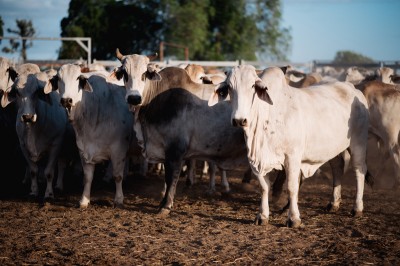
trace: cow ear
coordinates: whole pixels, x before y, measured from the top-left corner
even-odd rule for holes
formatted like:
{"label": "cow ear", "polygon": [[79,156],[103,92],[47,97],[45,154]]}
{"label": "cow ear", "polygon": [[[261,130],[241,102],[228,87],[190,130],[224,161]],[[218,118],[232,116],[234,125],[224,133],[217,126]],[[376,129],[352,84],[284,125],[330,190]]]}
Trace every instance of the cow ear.
{"label": "cow ear", "polygon": [[14,87],[12,87],[10,91],[6,92],[4,92],[3,96],[1,98],[1,106],[4,108],[9,104],[14,101],[16,100],[16,91]]}
{"label": "cow ear", "polygon": [[267,87],[264,82],[260,79],[256,80],[254,87],[258,97],[262,100],[272,105],[273,105],[273,102],[269,95]]}
{"label": "cow ear", "polygon": [[286,74],[288,67],[289,66],[283,66],[279,68],[284,72],[282,73]]}
{"label": "cow ear", "polygon": [[153,63],[149,63],[147,66],[147,71],[142,74],[142,80],[148,79],[154,81],[160,81],[162,78],[160,74],[158,73],[159,69],[158,65]]}
{"label": "cow ear", "polygon": [[17,77],[18,77],[18,73],[16,71],[13,67],[10,67],[6,70],[9,72],[9,76],[13,82],[14,82]]}
{"label": "cow ear", "polygon": [[51,78],[52,79],[47,80],[46,84],[45,85],[43,90],[45,94],[47,94],[58,89],[58,76],[56,75]]}
{"label": "cow ear", "polygon": [[88,92],[93,92],[93,90],[89,82],[88,83],[88,78],[82,75],[81,75],[77,78],[79,81],[79,88]]}
{"label": "cow ear", "polygon": [[224,82],[223,82],[216,86],[216,87],[209,100],[208,101],[208,105],[211,106],[215,105],[216,104],[221,101],[224,101],[228,95],[228,91],[229,89],[228,85]]}
{"label": "cow ear", "polygon": [[201,79],[204,85],[205,84],[213,84],[212,80],[207,76],[203,76],[202,78],[201,76]]}

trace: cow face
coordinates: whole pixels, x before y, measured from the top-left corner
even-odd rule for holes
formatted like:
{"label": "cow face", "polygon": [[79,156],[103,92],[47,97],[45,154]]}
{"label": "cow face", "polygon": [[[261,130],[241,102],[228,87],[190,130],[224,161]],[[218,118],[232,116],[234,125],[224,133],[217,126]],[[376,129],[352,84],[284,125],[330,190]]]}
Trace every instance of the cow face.
{"label": "cow face", "polygon": [[250,121],[253,116],[251,112],[254,109],[255,97],[272,105],[272,101],[267,91],[267,87],[263,81],[258,77],[255,68],[249,65],[243,65],[232,69],[228,74],[226,81],[219,86],[216,90],[220,98],[226,97],[228,92],[231,99],[232,107],[231,122],[233,126],[247,127]]}
{"label": "cow face", "polygon": [[124,80],[126,91],[126,100],[129,105],[130,110],[133,111],[136,106],[140,106],[142,102],[143,93],[145,88],[145,84],[147,79],[152,80],[159,80],[162,78],[158,73],[158,67],[154,64],[150,64],[150,60],[154,58],[146,56],[134,54],[130,55],[122,55],[117,48],[117,57],[122,62],[122,66],[116,69],[114,74],[118,80],[123,78]]}
{"label": "cow face", "polygon": [[27,75],[21,75],[16,78],[13,85],[9,91],[4,93],[1,102],[3,107],[5,107],[10,103],[17,100],[18,109],[18,113],[17,118],[21,120],[21,122],[28,123],[32,123],[36,122],[37,116],[35,106],[37,106],[36,101],[41,100],[47,102],[47,104],[52,104],[49,97],[44,92],[45,81],[43,81],[38,78],[38,74],[31,74]]}

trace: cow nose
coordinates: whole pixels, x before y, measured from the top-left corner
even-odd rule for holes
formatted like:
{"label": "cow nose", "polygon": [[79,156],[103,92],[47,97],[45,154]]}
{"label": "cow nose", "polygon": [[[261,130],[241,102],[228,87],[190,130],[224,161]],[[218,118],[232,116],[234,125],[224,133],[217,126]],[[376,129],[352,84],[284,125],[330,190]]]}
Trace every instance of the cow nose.
{"label": "cow nose", "polygon": [[245,118],[233,118],[232,121],[232,125],[236,127],[243,127],[247,126],[247,119]]}
{"label": "cow nose", "polygon": [[133,105],[135,106],[140,104],[141,102],[141,96],[139,95],[129,95],[127,98],[128,105],[129,104]]}
{"label": "cow nose", "polygon": [[72,98],[61,98],[60,102],[63,107],[66,108],[71,108],[71,107],[73,103],[73,102]]}
{"label": "cow nose", "polygon": [[32,114],[26,114],[22,115],[22,121],[26,123],[29,122],[34,122],[34,115]]}

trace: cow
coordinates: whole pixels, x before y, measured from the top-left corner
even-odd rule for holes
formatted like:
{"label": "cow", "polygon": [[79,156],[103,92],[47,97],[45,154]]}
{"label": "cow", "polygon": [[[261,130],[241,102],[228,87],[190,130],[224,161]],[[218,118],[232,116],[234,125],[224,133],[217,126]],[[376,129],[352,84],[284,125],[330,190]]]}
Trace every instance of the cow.
{"label": "cow", "polygon": [[[35,74],[18,74],[10,90],[4,93],[1,102],[3,109],[12,102],[16,101],[18,110],[16,118],[16,130],[22,152],[28,164],[31,181],[31,188],[30,195],[37,198],[39,194],[39,189],[37,180],[40,173],[39,168],[42,161],[45,164],[44,175],[47,181],[44,199],[50,199],[54,198],[53,185],[53,179],[58,161],[60,152],[62,147],[67,126],[67,115],[64,108],[59,103],[60,99],[57,91],[48,95],[44,94],[44,87],[46,86],[47,74],[39,72]],[[63,168],[59,166],[59,174],[63,173]]]}
{"label": "cow", "polygon": [[[355,86],[365,95],[368,103],[370,116],[370,124],[369,133],[381,143],[387,152],[385,158],[381,158],[384,160],[389,156],[393,159],[394,165],[394,173],[396,174],[395,181],[395,186],[400,187],[400,146],[399,148],[400,121],[398,114],[400,110],[400,86],[390,84],[377,80],[368,81],[367,80]],[[380,165],[384,167],[383,161]],[[382,170],[381,168],[378,172]]]}
{"label": "cow", "polygon": [[[301,176],[310,177],[323,164],[328,161],[333,160],[346,150],[350,152],[352,159],[352,166],[356,176],[357,188],[355,203],[352,211],[354,216],[362,216],[363,206],[363,199],[364,181],[367,170],[366,163],[366,152],[369,122],[367,101],[362,93],[349,83],[339,82],[316,85],[299,90],[288,85],[283,70],[277,67],[266,68],[259,78],[256,73],[255,68],[250,65],[242,65],[231,69],[225,82],[220,84],[216,89],[216,93],[209,100],[210,106],[218,102],[218,97],[223,98],[229,93],[232,105],[231,122],[233,126],[243,129],[246,141],[248,159],[252,167],[253,173],[257,176],[262,189],[262,197],[259,212],[256,217],[256,224],[267,224],[269,216],[268,196],[270,183],[266,175],[274,169],[280,170],[284,169],[286,173],[290,204],[288,214],[287,225],[291,227],[301,227],[300,213],[298,207],[299,180]],[[335,207],[339,206],[341,199],[341,175],[335,175],[333,193],[331,204]]]}
{"label": "cow", "polygon": [[318,83],[322,81],[322,77],[319,73],[313,72],[308,74],[292,69],[291,66],[285,66],[280,68],[285,72],[286,79],[288,84],[293,87],[300,88],[308,87],[314,84]]}
{"label": "cow", "polygon": [[[204,69],[201,65],[193,64],[189,64],[184,68],[193,82],[204,84],[213,84],[212,80],[207,76]],[[206,175],[209,170],[210,174],[210,180],[209,193],[211,194],[215,192],[215,182],[216,172],[217,168],[215,164],[205,161],[203,163],[202,175]],[[191,159],[193,160],[188,161],[187,178],[186,184],[191,185],[195,183],[195,179],[196,159]],[[228,181],[226,175],[226,171],[220,169],[221,173],[221,180],[224,187],[224,192],[228,193],[230,190]],[[212,92],[214,88],[210,87],[210,89]]]}
{"label": "cow", "polygon": [[167,67],[156,73],[151,65],[149,57],[144,55],[122,55],[117,49],[117,56],[122,65],[116,73],[116,77],[124,77],[125,81],[127,103],[135,116],[134,130],[146,157],[152,162],[163,162],[165,166],[165,192],[159,207],[158,215],[163,216],[168,215],[172,208],[177,184],[182,166],[184,160],[193,159],[211,161],[224,170],[235,169],[241,166],[248,167],[243,132],[240,128],[234,128],[230,124],[231,105],[226,101],[222,102],[211,108],[207,106],[207,101],[203,99],[203,95],[211,96],[210,90],[216,86],[209,84],[199,84],[192,81],[185,70],[177,67]]}
{"label": "cow", "polygon": [[116,191],[114,201],[115,207],[122,207],[124,197],[122,187],[122,183],[127,154],[131,144],[133,131],[133,115],[129,111],[124,97],[125,93],[124,87],[111,83],[107,82],[105,78],[97,75],[93,75],[88,78],[82,75],[80,67],[73,64],[65,64],[58,70],[58,74],[52,78],[50,83],[45,89],[46,94],[58,89],[60,95],[60,101],[63,106],[68,112],[68,118],[71,122],[75,132],[76,138],[76,143],[79,150],[84,176],[84,187],[81,199],[79,203],[80,208],[87,208],[90,202],[91,185],[96,164],[108,160],[112,162],[113,176],[115,181]]}

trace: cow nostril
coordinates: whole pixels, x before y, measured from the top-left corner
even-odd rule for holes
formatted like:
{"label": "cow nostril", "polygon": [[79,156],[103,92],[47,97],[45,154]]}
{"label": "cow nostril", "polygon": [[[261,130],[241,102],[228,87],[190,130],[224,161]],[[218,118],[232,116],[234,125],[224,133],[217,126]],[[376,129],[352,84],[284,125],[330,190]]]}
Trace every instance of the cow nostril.
{"label": "cow nostril", "polygon": [[140,104],[141,102],[141,96],[137,95],[129,95],[127,99],[128,104],[134,105],[135,106]]}
{"label": "cow nostril", "polygon": [[72,105],[73,101],[72,102],[72,98],[68,98],[67,101],[68,104]]}
{"label": "cow nostril", "polygon": [[232,119],[232,125],[236,127],[243,127],[247,126],[247,119]]}

